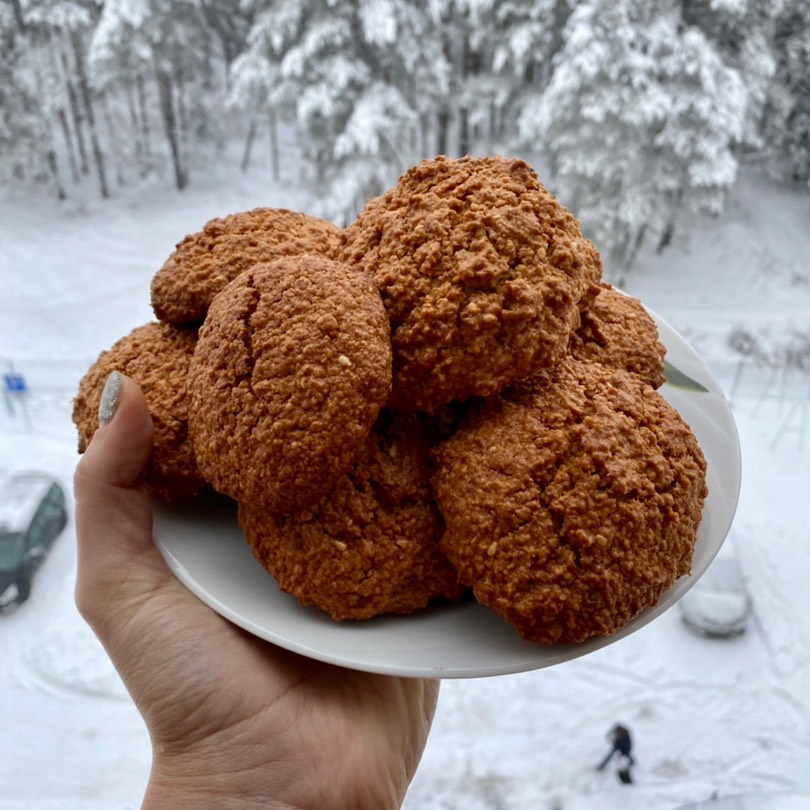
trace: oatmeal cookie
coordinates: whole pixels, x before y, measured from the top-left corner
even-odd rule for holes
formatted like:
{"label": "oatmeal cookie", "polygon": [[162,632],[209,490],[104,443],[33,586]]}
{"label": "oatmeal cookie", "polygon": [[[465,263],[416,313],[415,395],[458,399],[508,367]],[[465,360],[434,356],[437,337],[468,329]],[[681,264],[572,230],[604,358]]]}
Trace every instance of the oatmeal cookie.
{"label": "oatmeal cookie", "polygon": [[414,165],[384,196],[372,199],[346,231],[345,259],[372,275],[379,288],[390,320],[394,355],[392,407],[433,411],[446,402],[491,394],[534,371],[555,364],[565,355],[570,334],[579,322],[578,303],[601,278],[601,262],[595,247],[581,235],[577,220],[541,185],[534,170],[522,160],[486,157],[455,160],[441,157]]}
{"label": "oatmeal cookie", "polygon": [[239,523],[257,559],[277,580],[281,588],[295,596],[302,604],[315,606],[330,614],[334,620],[363,619],[386,613],[409,614],[424,607],[435,598],[456,598],[462,593],[454,570],[438,546],[444,526],[431,495],[428,455],[430,429],[417,416],[383,412],[351,468],[325,497],[310,509],[283,516],[270,514],[243,501],[239,507]]}
{"label": "oatmeal cookie", "polygon": [[243,272],[215,297],[200,333],[189,374],[190,405],[189,422],[200,469],[217,491],[267,510],[291,510],[319,499],[350,465],[387,399],[391,383],[391,349],[388,324],[378,291],[370,278],[343,264],[321,257],[307,255],[279,259]]}
{"label": "oatmeal cookie", "polygon": [[257,208],[209,221],[200,232],[185,237],[153,278],[151,286],[152,307],[158,319],[177,324],[198,323],[203,321],[214,295],[239,274],[259,262],[267,262],[285,256],[295,256],[309,253],[337,258],[343,241],[343,230],[331,223],[300,212],[274,208]]}
{"label": "oatmeal cookie", "polygon": [[556,367],[479,404],[454,436],[435,449],[434,494],[447,526],[441,544],[465,584],[471,585],[477,598],[514,626],[523,638],[547,644],[559,641],[580,642],[596,634],[611,635],[660,598],[678,577],[689,573],[707,487],[705,459],[691,430],[660,394],[633,374],[570,359]]}
{"label": "oatmeal cookie", "polygon": [[103,386],[109,374],[116,370],[132,378],[141,388],[146,398],[154,425],[153,446],[145,483],[152,494],[165,500],[175,500],[193,495],[205,487],[205,482],[197,466],[196,459],[188,433],[188,370],[197,340],[197,329],[180,329],[165,323],[151,322],[133,330],[100,355],[81,380],[73,405],[73,419],[78,431],[78,450],[83,453],[99,425],[98,412]]}
{"label": "oatmeal cookie", "polygon": [[592,302],[581,313],[581,324],[571,337],[569,344],[569,353],[575,358],[629,371],[645,380],[654,388],[659,388],[665,382],[664,359],[667,350],[660,341],[656,323],[638,299],[624,294],[607,284],[603,284]]}

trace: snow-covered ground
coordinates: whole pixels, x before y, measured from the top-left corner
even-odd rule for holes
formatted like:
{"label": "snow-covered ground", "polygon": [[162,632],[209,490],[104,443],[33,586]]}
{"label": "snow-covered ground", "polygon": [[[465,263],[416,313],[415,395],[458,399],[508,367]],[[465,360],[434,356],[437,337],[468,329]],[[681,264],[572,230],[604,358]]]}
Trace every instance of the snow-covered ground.
{"label": "snow-covered ground", "polygon": [[[784,189],[751,169],[742,176],[726,216],[697,229],[660,256],[645,252],[627,288],[686,335],[719,377],[732,401],[743,448],[743,487],[738,514],[723,553],[737,554],[753,599],[754,618],[745,636],[723,643],[694,636],[681,623],[677,607],[636,634],[587,657],[551,669],[490,679],[445,682],[431,739],[406,804],[407,810],[499,810],[525,807],[573,810],[665,810],[718,793],[801,791],[810,794],[810,535],[810,375],[739,364],[726,345],[730,329],[745,327],[773,352],[795,340],[794,331],[810,329],[810,194]],[[24,372],[32,390],[26,400],[0,402],[0,476],[22,467],[48,468],[69,487],[77,458],[69,405],[80,376],[98,353],[132,328],[150,320],[148,281],[178,240],[211,217],[261,204],[311,210],[312,200],[289,169],[283,184],[260,174],[223,180],[213,174],[184,195],[164,188],[130,192],[107,203],[70,203],[55,212],[50,202],[6,191],[0,201],[0,367]],[[0,618],[0,810],[106,810],[138,807],[150,764],[147,735],[110,663],[74,608],[75,535],[71,521],[39,575],[31,599],[18,612]],[[606,751],[605,732],[619,719],[631,727],[636,741],[636,784],[623,787],[610,770],[597,774],[595,766]]]}

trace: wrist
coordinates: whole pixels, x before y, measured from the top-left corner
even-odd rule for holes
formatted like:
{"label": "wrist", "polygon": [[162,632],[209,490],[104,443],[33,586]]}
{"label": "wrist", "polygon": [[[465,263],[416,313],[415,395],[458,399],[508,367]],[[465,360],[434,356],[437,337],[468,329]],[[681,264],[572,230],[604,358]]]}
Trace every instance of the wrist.
{"label": "wrist", "polygon": [[313,773],[311,767],[306,768],[307,775],[287,773],[283,767],[268,766],[250,771],[240,770],[226,771],[211,769],[201,762],[184,762],[174,759],[169,762],[154,763],[140,810],[255,810],[343,810],[350,807],[354,810],[379,810],[400,808],[402,799],[395,784],[369,786],[376,781],[369,775],[361,785],[341,786],[333,771],[328,783],[318,779]]}
{"label": "wrist", "polygon": [[227,810],[252,810],[259,807],[272,810],[298,810],[295,806],[280,798],[285,791],[284,787],[266,771],[255,773],[237,771],[224,773],[180,761],[153,763],[149,779],[140,810]]}
{"label": "wrist", "polygon": [[187,790],[175,785],[155,783],[150,779],[140,810],[165,810],[170,807],[174,810],[252,810],[256,808],[269,808],[273,810],[295,810],[291,805],[277,802],[269,797],[264,799],[232,796],[209,792],[205,793]]}

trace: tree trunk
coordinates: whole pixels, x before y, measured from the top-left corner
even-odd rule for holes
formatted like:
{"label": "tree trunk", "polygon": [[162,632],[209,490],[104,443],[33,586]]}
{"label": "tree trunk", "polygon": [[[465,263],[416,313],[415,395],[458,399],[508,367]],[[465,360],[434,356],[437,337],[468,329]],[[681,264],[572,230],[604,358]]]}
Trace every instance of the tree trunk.
{"label": "tree trunk", "polygon": [[104,159],[100,146],[90,88],[85,66],[81,40],[78,33],[74,31],[71,35],[71,41],[73,49],[79,86],[84,108],[87,118],[94,159],[98,175],[101,196],[105,199],[109,197]]}
{"label": "tree trunk", "polygon": [[[78,183],[80,179],[73,141],[64,105],[60,104],[55,110],[55,114],[60,126],[65,143],[65,147],[72,178],[74,183]],[[50,59],[51,71],[55,80],[65,80],[65,76],[60,76],[60,65],[57,59],[58,43],[53,42],[53,38],[48,31],[46,48]]]}
{"label": "tree trunk", "polygon": [[22,9],[21,0],[11,0],[13,14],[17,28],[20,34],[25,35],[27,31],[27,29]]}
{"label": "tree trunk", "polygon": [[437,113],[437,150],[436,148],[437,155],[448,155],[450,114],[450,110],[448,106],[442,106]]}
{"label": "tree trunk", "polygon": [[473,146],[472,141],[479,136],[479,132],[474,132],[470,124],[470,118],[471,106],[480,103],[481,99],[479,93],[471,94],[470,87],[476,76],[481,75],[491,68],[491,58],[485,70],[486,56],[482,51],[474,49],[471,43],[472,27],[466,14],[461,17],[459,24],[459,30],[462,44],[459,55],[459,65],[457,70],[459,90],[454,96],[460,99],[458,114],[459,129],[458,134],[458,153],[461,157],[471,154]]}
{"label": "tree trunk", "polygon": [[66,114],[64,108],[60,107],[57,111],[57,115],[65,142],[72,179],[74,183],[80,182],[80,174],[72,136]]}
{"label": "tree trunk", "polygon": [[87,149],[85,141],[83,121],[83,117],[77,94],[73,82],[68,79],[66,82],[66,87],[76,138],[80,169],[83,176],[89,175],[89,165]]}
{"label": "tree trunk", "polygon": [[544,60],[541,79],[542,85],[541,89],[545,89],[549,82],[553,72],[554,58],[563,47],[565,43],[565,29],[573,7],[569,0],[556,0],[553,12],[553,24],[552,29],[553,33],[548,57]]}
{"label": "tree trunk", "polygon": [[663,231],[656,247],[656,253],[660,255],[671,244],[675,229],[674,222],[669,221]]}
{"label": "tree trunk", "polygon": [[177,123],[172,94],[172,79],[168,72],[156,66],[156,78],[159,96],[159,104],[165,132],[169,146],[173,165],[176,186],[179,191],[186,188],[188,182],[186,174],[181,163]]}
{"label": "tree trunk", "polygon": [[255,138],[257,127],[257,115],[254,113],[251,118],[246,140],[240,168],[243,173],[247,171],[249,164],[253,145]]}
{"label": "tree trunk", "polygon": [[455,55],[455,40],[458,29],[454,19],[454,7],[452,3],[447,5],[446,9],[441,18],[442,42],[442,47],[445,58],[450,67],[449,92],[448,97],[440,101],[436,119],[437,123],[436,143],[438,155],[449,155],[449,136],[452,117],[452,102],[458,97],[459,85],[458,77],[459,61]]}
{"label": "tree trunk", "polygon": [[490,152],[494,147],[495,143],[499,140],[500,134],[500,116],[498,107],[494,98],[490,100],[488,112],[488,136],[487,151]]}
{"label": "tree trunk", "polygon": [[647,228],[646,224],[640,226],[633,234],[629,227],[625,227],[624,235],[620,243],[611,250],[612,260],[611,264],[614,269],[614,285],[620,289],[625,289],[631,269],[635,263],[638,253],[645,239]]}
{"label": "tree trunk", "polygon": [[66,54],[61,50],[61,61],[68,101],[75,134],[81,174],[86,177],[89,172],[89,165],[87,151],[84,136],[84,119],[75,86],[71,79],[72,69]]}
{"label": "tree trunk", "polygon": [[[52,180],[59,200],[64,200],[67,196],[62,183],[55,150],[52,121],[48,115],[42,115],[41,103],[45,96],[45,82],[41,60],[37,58],[32,64],[33,73],[36,89],[34,94],[22,93],[23,110],[32,116],[38,115],[43,125],[44,137],[37,145],[41,148],[39,155],[45,158],[46,171],[41,171],[36,166],[34,180],[43,180],[49,176]],[[39,47],[34,52],[40,58],[43,48]]]}
{"label": "tree trunk", "polygon": [[459,156],[462,157],[471,153],[471,145],[469,121],[469,111],[465,104],[459,110]]}
{"label": "tree trunk", "polygon": [[174,91],[173,96],[176,103],[176,123],[178,146],[180,150],[180,158],[182,166],[188,165],[187,160],[189,152],[189,147],[188,138],[191,131],[186,100],[186,88],[182,72],[175,70],[173,78],[173,83]]}
{"label": "tree trunk", "polygon": [[430,155],[429,140],[430,132],[429,117],[426,113],[420,114],[419,139],[419,144],[418,146],[420,158],[428,158],[433,156]]}
{"label": "tree trunk", "polygon": [[122,166],[121,149],[121,140],[118,135],[109,106],[107,96],[103,95],[100,100],[102,112],[109,141],[112,145],[112,152],[117,184],[119,187],[124,185],[124,179]]}
{"label": "tree trunk", "polygon": [[270,138],[272,169],[273,179],[277,181],[281,179],[280,164],[280,159],[278,137],[276,114],[271,106],[268,111],[269,120]]}
{"label": "tree trunk", "polygon": [[638,254],[645,240],[647,231],[647,224],[645,223],[639,227],[635,235],[632,246],[632,250],[628,259],[627,268],[627,274],[632,268],[636,262]]}
{"label": "tree trunk", "polygon": [[136,87],[141,133],[145,158],[151,157],[150,129],[147,111],[146,90],[145,84],[143,76],[139,74],[136,79]]}
{"label": "tree trunk", "polygon": [[135,156],[139,171],[142,170],[144,159],[144,150],[135,102],[133,95],[133,88],[131,84],[127,84],[125,89],[130,125],[133,137]]}
{"label": "tree trunk", "polygon": [[65,200],[67,196],[62,183],[58,168],[55,152],[53,149],[49,149],[47,153],[47,160],[50,171],[55,184],[57,196],[60,201]]}

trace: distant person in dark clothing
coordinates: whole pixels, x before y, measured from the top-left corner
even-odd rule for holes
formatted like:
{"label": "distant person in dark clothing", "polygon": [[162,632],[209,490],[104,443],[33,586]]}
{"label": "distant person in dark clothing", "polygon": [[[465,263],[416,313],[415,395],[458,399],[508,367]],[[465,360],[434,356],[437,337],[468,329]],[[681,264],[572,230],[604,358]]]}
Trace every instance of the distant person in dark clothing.
{"label": "distant person in dark clothing", "polygon": [[630,769],[634,762],[632,755],[632,739],[629,730],[620,724],[616,724],[611,730],[608,735],[608,739],[611,744],[611,749],[599,765],[598,770],[603,770],[617,753],[622,759],[622,763],[618,773],[619,779],[624,783],[628,783],[633,782],[630,773]]}

